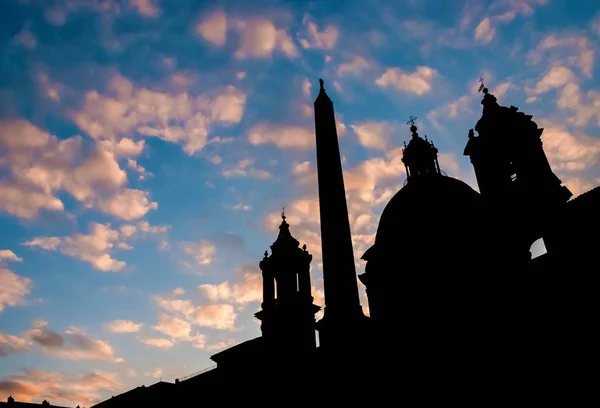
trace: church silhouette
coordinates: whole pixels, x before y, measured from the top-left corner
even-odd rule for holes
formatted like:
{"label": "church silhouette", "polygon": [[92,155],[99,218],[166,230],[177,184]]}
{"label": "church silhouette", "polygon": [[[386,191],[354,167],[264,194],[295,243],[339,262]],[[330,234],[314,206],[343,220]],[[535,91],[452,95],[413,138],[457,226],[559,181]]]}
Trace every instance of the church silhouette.
{"label": "church silhouette", "polygon": [[[597,342],[595,310],[600,187],[574,198],[552,171],[541,142],[542,129],[516,106],[505,107],[483,86],[483,115],[468,135],[464,154],[471,159],[480,192],[458,179],[448,177],[440,167],[434,142],[420,136],[412,119],[411,138],[402,153],[408,179],[383,210],[373,245],[361,256],[366,263],[365,272],[357,278],[333,105],[320,79],[320,90],[314,106],[325,306],[323,319],[314,321],[320,307],[312,303],[310,269],[312,255],[293,236],[283,213],[278,237],[260,262],[263,280],[263,302],[255,317],[260,320],[262,335],[211,356],[217,367],[186,379],[141,386],[95,405],[99,408],[257,403],[265,407],[299,404],[324,405],[350,403],[376,405],[404,402],[414,405],[455,402],[483,404],[558,401],[563,395],[571,404],[592,392],[593,348]],[[366,286],[370,316],[364,316],[359,300],[358,281]],[[529,248],[541,237],[548,252],[533,259]]]}

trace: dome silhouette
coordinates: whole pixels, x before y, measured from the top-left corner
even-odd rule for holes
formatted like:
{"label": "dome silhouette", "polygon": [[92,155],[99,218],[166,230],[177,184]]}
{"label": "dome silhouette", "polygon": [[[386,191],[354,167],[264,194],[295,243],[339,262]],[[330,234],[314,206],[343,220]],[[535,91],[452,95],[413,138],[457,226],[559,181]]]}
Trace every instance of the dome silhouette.
{"label": "dome silhouette", "polygon": [[429,248],[440,243],[445,247],[454,246],[452,242],[443,242],[445,237],[454,241],[453,237],[460,234],[455,228],[471,227],[481,204],[481,195],[467,184],[457,179],[441,175],[429,177],[424,177],[408,183],[398,191],[386,206],[381,216],[375,239],[375,246],[382,249],[386,249],[391,247],[401,251],[399,245],[411,247],[425,246]]}

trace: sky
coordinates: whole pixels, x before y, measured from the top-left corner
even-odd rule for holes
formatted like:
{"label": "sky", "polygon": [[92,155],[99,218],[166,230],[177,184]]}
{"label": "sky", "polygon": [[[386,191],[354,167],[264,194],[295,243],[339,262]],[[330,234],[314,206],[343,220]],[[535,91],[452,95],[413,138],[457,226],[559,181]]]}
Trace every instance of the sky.
{"label": "sky", "polygon": [[[600,37],[600,6],[596,0],[504,0],[482,1],[405,0],[335,1],[47,0],[1,0],[0,27],[0,401],[12,394],[17,400],[87,406],[136,386],[178,378],[212,366],[211,354],[261,334],[254,313],[260,309],[262,283],[258,263],[276,237],[283,206],[293,235],[314,255],[311,273],[315,303],[323,306],[313,109],[320,77],[335,106],[357,270],[365,268],[360,258],[373,241],[381,211],[407,178],[401,159],[401,144],[411,138],[406,120],[416,115],[420,134],[436,142],[441,169],[477,188],[470,161],[463,154],[468,132],[481,116],[480,77],[503,106],[516,105],[544,128],[543,147],[555,172],[576,196],[600,184],[600,82],[596,59]],[[369,313],[363,285],[359,283],[363,308]],[[447,216],[442,203],[437,216]]]}

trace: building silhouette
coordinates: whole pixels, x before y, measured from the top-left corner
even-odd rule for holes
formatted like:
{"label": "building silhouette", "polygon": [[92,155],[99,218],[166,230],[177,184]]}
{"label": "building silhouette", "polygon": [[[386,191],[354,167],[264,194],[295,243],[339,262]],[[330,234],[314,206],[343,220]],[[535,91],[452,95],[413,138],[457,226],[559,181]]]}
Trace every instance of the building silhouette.
{"label": "building silhouette", "polygon": [[[595,303],[600,197],[600,187],[574,198],[553,172],[542,147],[541,130],[530,116],[513,107],[502,107],[487,89],[483,89],[483,114],[468,134],[464,154],[471,159],[480,192],[458,179],[447,176],[438,162],[435,143],[420,135],[413,121],[410,140],[402,152],[408,180],[384,208],[373,244],[362,256],[366,271],[357,278],[333,105],[320,79],[320,91],[314,103],[325,304],[323,319],[314,322],[320,307],[313,304],[310,275],[311,254],[293,236],[283,213],[278,237],[260,262],[263,280],[263,302],[255,317],[260,320],[262,335],[211,356],[217,367],[188,378],[139,387],[94,405],[100,407],[186,406],[208,404],[258,403],[264,406],[352,403],[382,405],[392,401],[415,401],[422,405],[435,401],[538,401],[565,395],[571,401],[585,397],[593,388],[588,371],[595,368],[592,350],[596,348]],[[358,294],[358,281],[365,285],[371,317],[364,316]],[[533,259],[529,249],[537,239],[543,239],[548,252]]]}
{"label": "building silhouette", "polygon": [[[65,407],[54,405],[49,402],[49,401],[44,399],[40,404],[34,403],[21,402],[17,402],[12,396],[9,396],[6,402],[0,402],[0,407],[15,408],[37,408],[41,407],[48,408],[65,408]],[[76,407],[79,408],[79,406]]]}

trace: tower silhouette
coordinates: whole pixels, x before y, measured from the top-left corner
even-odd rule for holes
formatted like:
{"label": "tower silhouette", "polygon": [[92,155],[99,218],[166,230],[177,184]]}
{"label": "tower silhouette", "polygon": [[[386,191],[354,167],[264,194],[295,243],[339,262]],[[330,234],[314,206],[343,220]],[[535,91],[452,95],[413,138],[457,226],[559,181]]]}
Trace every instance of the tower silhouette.
{"label": "tower silhouette", "polygon": [[421,138],[417,132],[417,128],[413,123],[410,128],[412,133],[412,137],[408,145],[403,150],[402,160],[405,165],[408,180],[424,176],[438,175],[441,174],[437,156],[438,150],[431,141],[427,140],[427,135],[425,139]]}
{"label": "tower silhouette", "polygon": [[489,212],[495,215],[487,220],[489,230],[498,232],[491,238],[495,247],[501,249],[505,255],[502,260],[506,267],[512,270],[521,270],[527,260],[531,258],[530,248],[534,241],[544,235],[548,218],[567,202],[572,195],[568,188],[561,185],[561,181],[553,172],[544,151],[541,136],[544,129],[537,126],[532,117],[521,112],[514,106],[507,107],[499,105],[496,98],[484,86],[482,99],[483,111],[481,117],[475,126],[478,136],[470,129],[464,155],[469,156],[473,165],[481,195]]}
{"label": "tower silhouette", "polygon": [[306,245],[299,249],[299,243],[291,234],[283,212],[277,240],[271,246],[272,256],[265,251],[263,260],[259,264],[263,278],[263,295],[262,310],[256,313],[255,317],[261,320],[261,331],[267,347],[281,351],[301,354],[307,351],[312,351],[316,348],[315,323],[315,315],[321,308],[313,303],[311,292],[310,265],[313,256],[307,252]]}
{"label": "tower silhouette", "polygon": [[355,337],[350,333],[357,328],[357,321],[365,319],[359,300],[357,280],[341,161],[333,103],[325,91],[322,78],[320,81],[320,90],[314,104],[319,202],[325,298],[324,318],[318,323],[320,345],[324,347],[332,346],[339,347]]}

